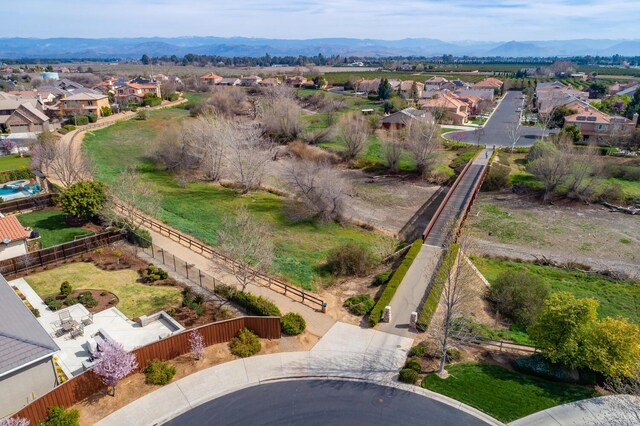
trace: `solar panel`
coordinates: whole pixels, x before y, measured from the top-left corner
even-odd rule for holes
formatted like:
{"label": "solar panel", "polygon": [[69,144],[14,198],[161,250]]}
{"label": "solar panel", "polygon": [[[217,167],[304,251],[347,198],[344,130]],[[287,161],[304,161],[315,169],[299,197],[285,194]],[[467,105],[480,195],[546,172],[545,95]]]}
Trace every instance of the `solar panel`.
{"label": "solar panel", "polygon": [[593,116],[589,116],[591,117],[587,117],[587,121],[597,121],[597,117]]}

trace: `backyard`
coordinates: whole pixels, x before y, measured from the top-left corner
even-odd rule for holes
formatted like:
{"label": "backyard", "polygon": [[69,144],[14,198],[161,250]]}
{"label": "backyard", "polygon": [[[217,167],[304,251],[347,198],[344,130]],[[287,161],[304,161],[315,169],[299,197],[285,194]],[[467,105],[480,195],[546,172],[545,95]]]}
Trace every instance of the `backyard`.
{"label": "backyard", "polygon": [[599,396],[598,392],[590,388],[553,382],[519,373],[496,365],[481,363],[463,363],[447,367],[449,378],[442,380],[433,373],[426,376],[422,383],[422,387],[447,396],[472,406],[504,422],[509,422],[547,408],[583,399]]}
{"label": "backyard", "polygon": [[43,298],[48,295],[57,294],[60,290],[60,284],[65,281],[69,282],[75,290],[85,289],[106,290],[116,295],[120,299],[116,307],[129,318],[133,319],[141,315],[162,309],[167,309],[172,306],[179,306],[182,299],[180,288],[171,286],[157,286],[145,285],[138,282],[139,274],[131,269],[124,269],[116,271],[105,271],[88,262],[78,262],[60,266],[49,270],[26,276],[25,279],[38,295]]}
{"label": "backyard", "polygon": [[11,154],[11,155],[0,156],[0,172],[5,171],[16,170],[22,168],[28,168],[31,163],[30,157],[19,157],[21,156]]}
{"label": "backyard", "polygon": [[225,218],[231,216],[243,206],[258,219],[272,227],[276,253],[271,271],[307,289],[315,289],[328,276],[321,269],[330,250],[346,242],[354,242],[373,248],[380,244],[388,245],[390,238],[358,227],[330,222],[324,223],[313,220],[298,222],[289,221],[284,211],[285,198],[259,190],[243,196],[233,189],[224,188],[216,184],[195,182],[181,187],[172,175],[157,168],[147,157],[160,133],[174,123],[187,117],[187,111],[180,109],[167,109],[150,112],[148,119],[143,121],[134,120],[118,123],[110,127],[88,134],[85,138],[84,147],[96,163],[96,172],[98,179],[111,183],[116,175],[127,166],[136,165],[145,183],[157,190],[162,201],[158,217],[171,226],[190,234],[214,246],[218,244],[217,232]]}
{"label": "backyard", "polygon": [[18,215],[18,218],[21,224],[26,227],[30,227],[40,232],[40,241],[43,249],[49,247],[67,242],[72,241],[77,237],[82,237],[90,235],[94,233],[92,230],[81,227],[74,227],[67,224],[64,212],[52,209],[46,209]]}

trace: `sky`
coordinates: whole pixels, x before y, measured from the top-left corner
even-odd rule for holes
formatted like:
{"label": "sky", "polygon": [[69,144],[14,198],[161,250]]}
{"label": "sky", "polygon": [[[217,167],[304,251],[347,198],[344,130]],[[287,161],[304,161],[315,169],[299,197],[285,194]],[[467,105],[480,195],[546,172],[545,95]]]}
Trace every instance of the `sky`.
{"label": "sky", "polygon": [[640,0],[313,0],[38,0],[21,0],[5,7],[6,14],[0,29],[0,37],[87,37],[91,38],[114,37],[238,36],[264,38],[301,39],[334,37],[370,38],[391,40],[407,38],[435,38],[448,41],[474,40],[479,41],[593,39],[640,39]]}

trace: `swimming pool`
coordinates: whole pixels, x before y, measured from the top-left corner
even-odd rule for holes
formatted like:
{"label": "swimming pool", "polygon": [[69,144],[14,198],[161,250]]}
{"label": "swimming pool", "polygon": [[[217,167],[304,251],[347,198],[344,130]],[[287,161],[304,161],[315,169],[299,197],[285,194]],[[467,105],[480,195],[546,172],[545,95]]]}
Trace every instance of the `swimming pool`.
{"label": "swimming pool", "polygon": [[30,187],[29,186],[29,180],[16,180],[0,185],[0,197],[5,201],[28,197],[36,194],[41,192],[41,188],[37,183]]}

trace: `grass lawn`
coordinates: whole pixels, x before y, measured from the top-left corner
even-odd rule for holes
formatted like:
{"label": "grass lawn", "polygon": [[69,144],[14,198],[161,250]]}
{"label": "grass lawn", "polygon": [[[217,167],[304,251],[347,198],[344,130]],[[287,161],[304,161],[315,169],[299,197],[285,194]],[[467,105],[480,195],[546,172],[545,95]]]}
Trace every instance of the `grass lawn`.
{"label": "grass lawn", "polygon": [[241,206],[246,206],[255,217],[272,226],[276,255],[271,271],[307,289],[315,289],[318,281],[327,276],[321,270],[330,250],[346,242],[355,242],[372,248],[389,238],[354,226],[342,226],[335,223],[321,223],[316,221],[290,222],[285,213],[285,201],[282,197],[266,192],[253,192],[243,196],[234,190],[207,183],[189,183],[182,189],[170,174],[156,169],[146,158],[146,152],[152,148],[153,142],[163,129],[176,120],[184,119],[186,112],[182,110],[166,109],[150,112],[148,120],[123,122],[99,131],[85,137],[85,148],[95,160],[99,179],[109,182],[128,164],[138,165],[143,181],[157,190],[161,198],[161,209],[157,216],[165,222],[214,246],[218,244],[217,232],[226,217],[234,215]]}
{"label": "grass lawn", "polygon": [[25,279],[37,293],[41,296],[59,292],[60,284],[64,281],[69,281],[74,289],[86,289],[107,290],[115,294],[119,300],[117,308],[128,317],[132,319],[155,310],[180,305],[182,298],[179,287],[148,286],[137,282],[138,274],[130,269],[117,271],[105,271],[90,263],[78,262],[61,266],[56,268],[25,277]]}
{"label": "grass lawn", "polygon": [[7,171],[14,170],[22,168],[28,168],[31,163],[30,157],[20,157],[16,155],[8,155],[0,157],[0,171]]}
{"label": "grass lawn", "polygon": [[42,210],[24,214],[18,216],[20,222],[23,226],[27,226],[36,229],[40,231],[41,243],[43,248],[49,247],[71,241],[76,237],[91,235],[94,232],[82,228],[69,226],[66,222],[64,213],[56,210]]}
{"label": "grass lawn", "polygon": [[544,409],[578,400],[599,396],[595,390],[580,386],[552,382],[515,372],[496,365],[477,363],[463,363],[447,367],[450,377],[444,380],[433,374],[426,376],[423,382],[422,387],[447,396],[472,406],[504,422],[509,422]]}
{"label": "grass lawn", "polygon": [[602,276],[547,266],[541,266],[526,262],[519,262],[477,257],[472,260],[489,282],[494,282],[500,273],[507,270],[526,270],[538,276],[555,291],[568,291],[578,297],[591,297],[600,301],[599,312],[601,316],[622,316],[640,324],[640,312],[638,308],[640,301],[640,282],[630,280],[624,281],[615,281]]}

